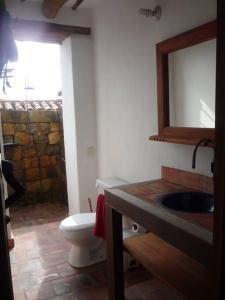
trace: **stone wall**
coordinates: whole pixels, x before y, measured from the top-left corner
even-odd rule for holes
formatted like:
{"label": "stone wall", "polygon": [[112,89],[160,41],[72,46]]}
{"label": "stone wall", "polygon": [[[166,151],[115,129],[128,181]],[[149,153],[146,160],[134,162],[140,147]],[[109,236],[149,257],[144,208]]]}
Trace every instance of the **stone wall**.
{"label": "stone wall", "polygon": [[5,158],[11,161],[14,167],[14,173],[18,180],[22,183],[26,190],[26,194],[20,204],[27,204],[48,201],[67,201],[66,188],[66,182],[64,157],[64,148],[62,120],[62,108],[56,110],[32,110],[34,111],[1,110],[2,126],[5,155]]}

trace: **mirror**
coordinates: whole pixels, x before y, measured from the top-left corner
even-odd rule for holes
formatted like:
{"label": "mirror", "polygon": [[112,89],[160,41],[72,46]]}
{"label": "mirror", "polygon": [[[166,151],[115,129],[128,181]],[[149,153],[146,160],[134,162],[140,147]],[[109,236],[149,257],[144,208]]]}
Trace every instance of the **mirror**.
{"label": "mirror", "polygon": [[216,36],[217,22],[213,21],[186,32],[162,42],[156,44],[157,66],[157,85],[158,107],[158,135],[151,136],[150,140],[162,141],[186,144],[196,144],[200,139],[205,138],[214,140],[215,116],[215,94],[216,60]]}
{"label": "mirror", "polygon": [[177,127],[215,128],[215,88],[216,66],[216,39],[213,39],[187,48],[172,52],[169,55],[169,96],[170,126]]}

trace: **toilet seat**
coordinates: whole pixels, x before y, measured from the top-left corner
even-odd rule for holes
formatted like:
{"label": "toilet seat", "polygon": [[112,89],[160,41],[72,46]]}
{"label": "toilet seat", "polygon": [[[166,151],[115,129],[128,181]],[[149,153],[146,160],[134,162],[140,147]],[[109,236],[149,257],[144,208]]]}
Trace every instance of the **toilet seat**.
{"label": "toilet seat", "polygon": [[78,213],[80,214],[75,214],[63,220],[60,225],[60,230],[68,232],[72,232],[81,231],[93,228],[95,224],[96,214],[97,213]]}

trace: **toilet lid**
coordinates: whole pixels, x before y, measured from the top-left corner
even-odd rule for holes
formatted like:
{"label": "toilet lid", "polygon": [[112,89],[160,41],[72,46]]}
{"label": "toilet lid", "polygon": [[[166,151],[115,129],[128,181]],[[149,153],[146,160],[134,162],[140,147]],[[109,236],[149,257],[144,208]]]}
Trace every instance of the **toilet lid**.
{"label": "toilet lid", "polygon": [[65,219],[61,222],[60,227],[61,230],[70,231],[77,231],[87,229],[94,227],[96,215],[95,213],[79,213],[81,214],[76,214],[69,217]]}

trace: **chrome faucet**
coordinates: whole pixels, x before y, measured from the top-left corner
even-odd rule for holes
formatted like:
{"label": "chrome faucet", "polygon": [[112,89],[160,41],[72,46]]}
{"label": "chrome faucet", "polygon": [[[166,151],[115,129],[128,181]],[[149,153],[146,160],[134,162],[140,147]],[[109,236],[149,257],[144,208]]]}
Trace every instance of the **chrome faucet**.
{"label": "chrome faucet", "polygon": [[[202,146],[206,146],[210,144],[212,144],[214,147],[214,143],[213,140],[205,138],[203,139],[202,139],[196,144],[193,152],[192,165],[192,169],[196,168],[196,156],[198,148],[198,147],[202,145]],[[214,158],[213,161],[211,164],[211,172],[214,173]]]}

